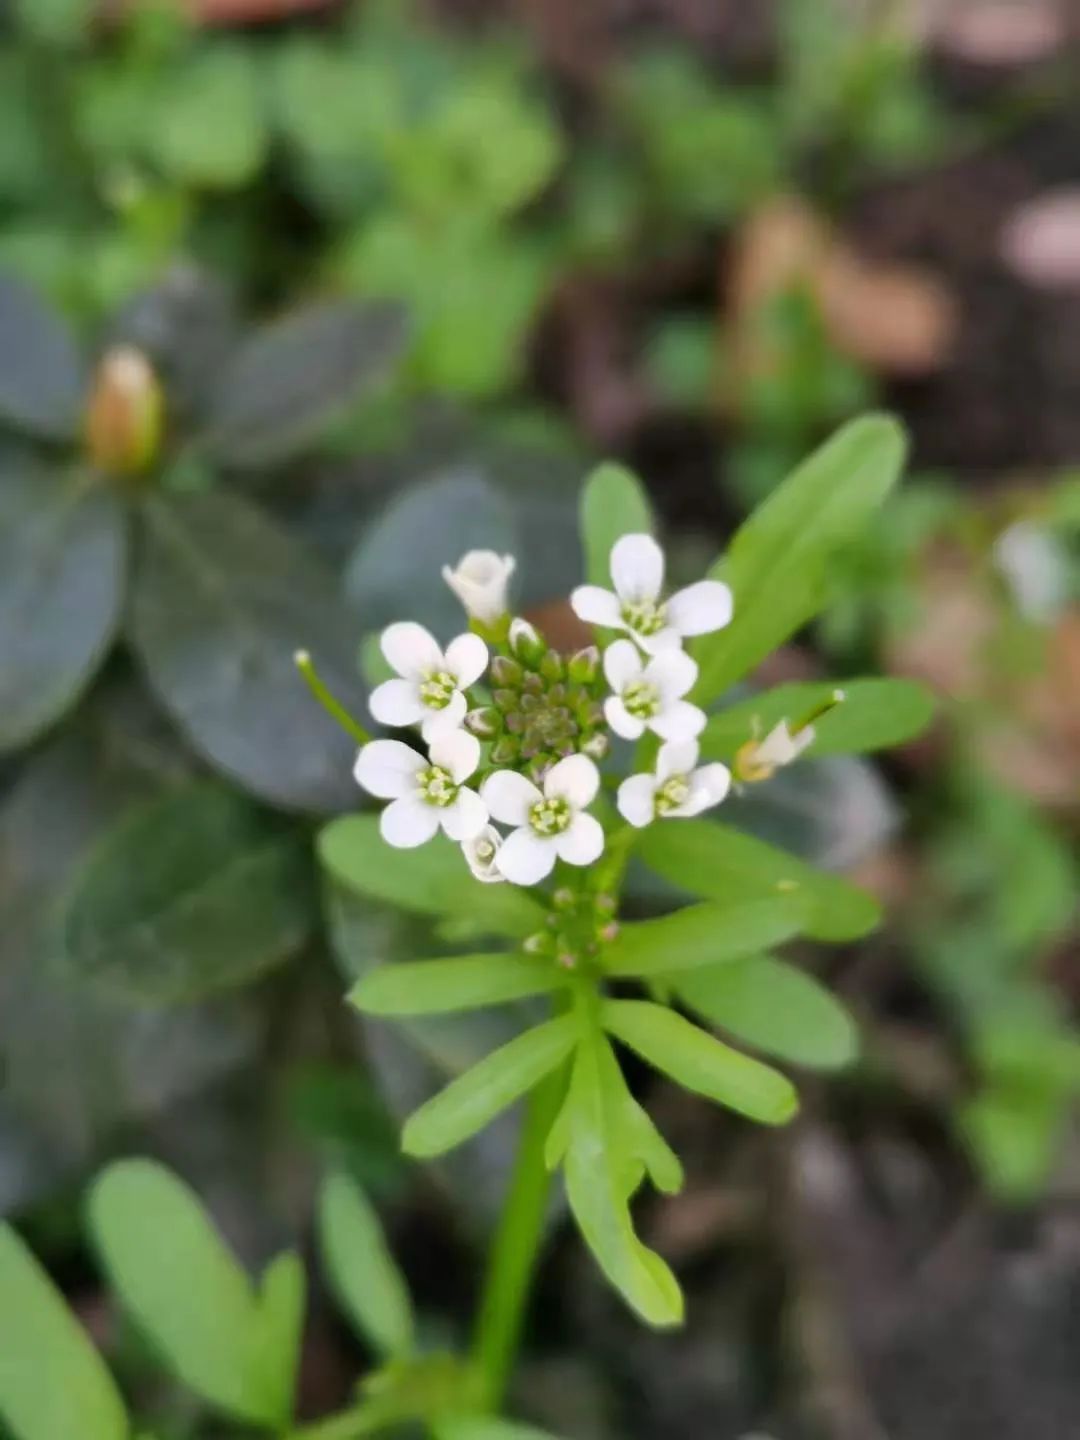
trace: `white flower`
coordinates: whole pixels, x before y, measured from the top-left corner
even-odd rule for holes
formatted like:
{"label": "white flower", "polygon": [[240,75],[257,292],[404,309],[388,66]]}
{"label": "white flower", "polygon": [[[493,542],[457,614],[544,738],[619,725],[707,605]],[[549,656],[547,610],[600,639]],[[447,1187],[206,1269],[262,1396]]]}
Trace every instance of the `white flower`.
{"label": "white flower", "polygon": [[685,818],[694,816],[722,802],[730,789],[731,777],[726,766],[716,762],[697,768],[699,747],[695,739],[665,743],[659,750],[655,773],[632,775],[620,785],[617,797],[618,810],[629,823],[639,828],[647,825],[657,818]]}
{"label": "white flower", "polygon": [[393,801],[381,814],[380,827],[383,838],[392,846],[409,849],[429,841],[440,828],[454,841],[467,841],[481,835],[488,821],[488,810],[476,792],[463,784],[479,765],[480,742],[464,731],[443,731],[431,741],[429,759],[398,740],[374,740],[360,750],[354,770],[355,780],[373,795]]}
{"label": "white flower", "polygon": [[496,864],[497,853],[503,842],[500,832],[488,824],[477,836],[463,842],[462,849],[465,858],[474,877],[484,883],[502,883],[506,879],[499,871]]}
{"label": "white flower", "polygon": [[611,550],[610,568],[615,593],[594,585],[579,586],[571,594],[571,606],[580,619],[592,624],[626,631],[642,649],[651,654],[680,645],[683,638],[701,635],[723,628],[731,621],[733,603],[730,588],[718,581],[702,580],[663,600],[664,556],[658,544],[647,533],[621,536]]}
{"label": "white flower", "polygon": [[584,810],[594,799],[599,786],[599,772],[591,760],[580,754],[561,759],[546,773],[542,790],[521,774],[506,770],[494,772],[485,782],[480,793],[493,818],[516,827],[505,840],[495,855],[495,864],[506,879],[525,887],[539,882],[552,871],[557,858],[577,866],[589,865],[601,855],[604,843],[602,826]]}
{"label": "white flower", "polygon": [[455,569],[445,565],[442,570],[442,577],[462,603],[469,616],[485,625],[493,625],[508,612],[508,583],[516,567],[516,559],[510,555],[501,556],[490,550],[471,550],[463,556]]}
{"label": "white flower", "polygon": [[775,725],[763,740],[752,739],[741,746],[737,752],[733,764],[736,780],[748,783],[756,783],[770,779],[776,770],[794,762],[817,739],[814,722],[845,701],[845,691],[837,689],[800,720],[792,723],[785,718]]}
{"label": "white flower", "polygon": [[702,710],[682,698],[696,683],[699,666],[681,649],[665,650],[643,662],[635,645],[628,640],[617,640],[608,647],[603,658],[605,675],[614,693],[605,701],[604,710],[610,728],[623,738],[637,740],[648,728],[665,740],[683,740],[693,738],[704,728],[706,717]]}
{"label": "white flower", "polygon": [[372,715],[382,724],[393,726],[420,724],[423,737],[428,742],[441,731],[457,729],[469,708],[464,691],[481,677],[488,663],[488,648],[479,636],[469,633],[457,636],[443,652],[434,638],[423,626],[411,621],[391,624],[383,633],[380,644],[384,657],[400,678],[381,683],[371,694],[369,704]]}

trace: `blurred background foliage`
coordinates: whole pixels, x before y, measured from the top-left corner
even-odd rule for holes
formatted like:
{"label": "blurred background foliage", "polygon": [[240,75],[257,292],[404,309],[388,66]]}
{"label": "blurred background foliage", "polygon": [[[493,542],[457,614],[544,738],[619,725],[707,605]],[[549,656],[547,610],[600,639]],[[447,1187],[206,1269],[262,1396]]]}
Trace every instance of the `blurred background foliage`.
{"label": "blurred background foliage", "polygon": [[[597,455],[616,454],[641,471],[671,531],[674,570],[691,575],[721,547],[737,519],[836,423],[875,401],[897,409],[914,433],[915,473],[878,528],[836,568],[833,605],[769,681],[880,671],[929,681],[943,702],[933,734],[883,763],[817,758],[729,805],[732,823],[864,882],[886,905],[886,930],[829,961],[828,978],[861,1015],[863,1058],[848,1075],[808,1088],[808,1117],[783,1151],[711,1114],[674,1113],[699,1179],[652,1224],[657,1247],[693,1275],[703,1340],[681,1351],[681,1385],[564,1262],[524,1392],[539,1416],[570,1435],[735,1434],[766,1422],[783,1435],[862,1436],[833,1411],[859,1405],[920,1440],[969,1432],[941,1427],[928,1314],[987,1316],[954,1366],[971,1434],[1020,1435],[1023,1412],[995,1371],[996,1317],[1016,1299],[994,1207],[1040,1225],[1077,1197],[1077,807],[1080,794],[1080,219],[1076,16],[1051,0],[567,3],[6,0],[0,22],[0,1212],[17,1217],[93,1319],[72,1201],[92,1168],[116,1152],[151,1149],[193,1179],[248,1259],[262,1259],[307,1224],[318,1164],[345,1165],[384,1204],[434,1333],[461,1320],[470,1251],[495,1206],[510,1143],[502,1126],[445,1166],[439,1200],[398,1159],[393,1118],[492,1045],[502,1017],[417,1024],[407,1038],[343,1013],[342,977],[431,946],[432,917],[378,910],[316,872],[311,841],[320,818],[353,807],[348,744],[310,703],[291,666],[301,645],[355,709],[378,669],[369,638],[405,610],[445,635],[457,620],[438,568],[476,545],[519,555],[519,606],[566,644],[575,632],[560,599],[579,578],[575,509],[579,481]],[[852,1327],[902,1257],[924,1259],[858,1376],[812,1338]],[[339,1396],[350,1345],[316,1307],[303,1385],[315,1412]],[[211,1433],[168,1391],[156,1395],[162,1437]],[[137,1342],[110,1332],[116,1366],[137,1388],[149,1385]],[[1046,1362],[1044,1414],[1077,1414],[1080,1398]],[[1020,1346],[1044,1355],[1056,1292],[1045,1288]],[[1062,1242],[1037,1229],[1032,1266]],[[982,1265],[986,1294],[956,1276]],[[707,1341],[731,1362],[718,1380]]]}

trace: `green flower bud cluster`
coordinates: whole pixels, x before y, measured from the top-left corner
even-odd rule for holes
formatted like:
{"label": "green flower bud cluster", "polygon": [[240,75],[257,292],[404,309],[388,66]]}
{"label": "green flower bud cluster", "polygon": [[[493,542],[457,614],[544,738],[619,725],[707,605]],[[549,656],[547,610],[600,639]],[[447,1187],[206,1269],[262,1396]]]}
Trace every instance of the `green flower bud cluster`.
{"label": "green flower bud cluster", "polygon": [[557,890],[552,898],[553,908],[547,917],[546,928],[531,935],[522,944],[527,954],[546,956],[567,969],[576,969],[598,957],[601,947],[616,938],[618,931],[615,915],[617,902],[611,894],[578,893],[568,888]]}
{"label": "green flower bud cluster", "polygon": [[583,753],[598,761],[606,754],[610,743],[601,700],[602,682],[599,650],[590,646],[568,657],[549,647],[532,627],[516,621],[510,639],[511,654],[495,656],[490,665],[491,704],[470,711],[465,720],[466,728],[482,740],[493,742],[488,762],[495,768],[517,768],[537,782],[554,763],[570,754]]}

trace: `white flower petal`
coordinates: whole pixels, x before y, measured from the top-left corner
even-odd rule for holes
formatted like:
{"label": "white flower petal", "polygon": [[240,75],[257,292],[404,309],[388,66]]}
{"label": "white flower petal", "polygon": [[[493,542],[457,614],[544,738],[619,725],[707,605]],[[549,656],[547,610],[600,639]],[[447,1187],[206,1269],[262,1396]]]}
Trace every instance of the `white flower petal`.
{"label": "white flower petal", "polygon": [[478,835],[463,842],[461,847],[465,859],[474,877],[483,883],[505,883],[505,877],[499,872],[495,863],[495,857],[503,842],[503,836],[492,826],[487,824]]}
{"label": "white flower petal", "polygon": [[636,827],[641,828],[651,823],[655,814],[655,796],[657,788],[656,778],[649,774],[636,774],[623,781],[617,792],[617,807],[623,818]]}
{"label": "white flower petal", "polygon": [[650,535],[642,533],[622,536],[612,547],[610,562],[612,579],[617,595],[622,602],[658,601],[663,587],[664,573],[664,557],[661,548]]}
{"label": "white flower petal", "polygon": [[565,799],[573,809],[584,809],[593,801],[599,788],[600,780],[599,772],[594,762],[585,755],[577,754],[562,758],[549,770],[544,778],[543,786],[545,797]]}
{"label": "white flower petal", "polygon": [[604,714],[610,728],[623,739],[637,740],[645,733],[645,725],[643,721],[629,713],[622,699],[617,696],[610,696],[604,703]]}
{"label": "white flower petal", "polygon": [[733,597],[729,586],[717,581],[703,580],[689,586],[672,595],[667,602],[667,620],[682,636],[689,637],[710,633],[723,628],[730,623],[733,612]]}
{"label": "white flower petal", "polygon": [[604,674],[611,688],[616,694],[620,694],[632,683],[642,677],[643,665],[638,651],[633,642],[627,639],[618,639],[608,646],[603,655]]}
{"label": "white flower petal", "polygon": [[460,688],[464,689],[475,683],[485,671],[489,657],[488,647],[479,636],[471,633],[465,633],[452,640],[445,653],[446,669],[457,681]]}
{"label": "white flower petal", "polygon": [[645,680],[656,685],[665,704],[684,696],[696,683],[699,671],[697,663],[681,649],[667,649],[652,657],[644,669]]}
{"label": "white flower petal", "polygon": [[369,699],[369,709],[372,715],[380,724],[400,727],[418,723],[427,714],[418,694],[418,686],[413,679],[395,678],[379,685],[371,693]]}
{"label": "white flower petal", "polygon": [[668,817],[688,818],[696,815],[721,803],[729,792],[731,780],[727,767],[717,762],[703,767],[693,772],[690,778],[690,795],[682,805],[672,808],[668,813]]}
{"label": "white flower petal", "polygon": [[577,617],[587,623],[605,627],[615,627],[621,624],[621,609],[618,598],[614,593],[594,585],[583,585],[574,589],[570,597],[570,604]]}
{"label": "white flower petal", "polygon": [[676,700],[649,721],[649,728],[664,740],[673,741],[680,741],[696,737],[706,725],[706,715],[701,709],[683,700]]}
{"label": "white flower petal", "polygon": [[432,635],[422,626],[414,622],[395,622],[383,631],[380,642],[383,655],[394,670],[403,678],[420,678],[428,673],[443,669],[443,657],[441,649]]}
{"label": "white flower petal", "polygon": [[473,839],[482,833],[488,824],[488,809],[478,794],[471,789],[463,787],[450,805],[440,809],[439,821],[448,838],[457,841],[465,841]]}
{"label": "white flower petal", "polygon": [[787,721],[780,721],[757,747],[753,758],[756,763],[773,767],[781,767],[791,763],[814,742],[815,732],[812,726],[808,726],[794,734],[790,732]]}
{"label": "white flower petal", "polygon": [[546,878],[554,867],[557,856],[552,837],[540,837],[528,828],[520,828],[510,834],[496,853],[495,863],[506,879],[517,885],[530,886]]}
{"label": "white flower petal", "polygon": [[446,705],[441,710],[424,707],[421,732],[425,741],[431,743],[437,736],[460,729],[469,705],[462,691],[455,691]]}
{"label": "white flower petal", "polygon": [[493,773],[484,782],[480,794],[492,817],[507,824],[516,825],[527,825],[530,808],[543,798],[541,791],[524,776],[510,770],[501,770]]}
{"label": "white flower petal", "polygon": [[441,732],[433,739],[429,747],[431,763],[449,772],[454,782],[460,785],[475,772],[480,760],[481,748],[478,738],[463,730],[458,729]]}
{"label": "white flower petal", "polygon": [[354,778],[365,790],[379,798],[395,799],[416,789],[416,776],[426,763],[422,755],[399,740],[376,740],[368,743],[359,752],[354,768]]}
{"label": "white flower petal", "polygon": [[657,758],[656,771],[657,778],[661,783],[676,775],[689,775],[697,765],[700,747],[694,738],[680,741],[669,741],[660,747]]}
{"label": "white flower petal", "polygon": [[500,619],[508,610],[507,593],[509,580],[516,567],[516,561],[512,555],[501,556],[490,550],[472,550],[463,556],[454,570],[449,565],[442,568],[443,578],[462,603],[469,616],[489,625]]}
{"label": "white flower petal", "polygon": [[380,831],[384,840],[394,848],[413,848],[427,842],[435,835],[439,825],[437,808],[413,796],[393,800],[384,810],[380,818]]}
{"label": "white flower petal", "polygon": [[668,626],[652,635],[646,636],[635,633],[634,638],[644,652],[650,656],[673,650],[680,650],[682,646],[682,638],[678,631],[672,626]]}
{"label": "white flower petal", "polygon": [[560,859],[577,867],[592,864],[602,854],[604,846],[604,834],[602,826],[591,814],[579,813],[573,819],[567,829],[555,837],[555,848]]}

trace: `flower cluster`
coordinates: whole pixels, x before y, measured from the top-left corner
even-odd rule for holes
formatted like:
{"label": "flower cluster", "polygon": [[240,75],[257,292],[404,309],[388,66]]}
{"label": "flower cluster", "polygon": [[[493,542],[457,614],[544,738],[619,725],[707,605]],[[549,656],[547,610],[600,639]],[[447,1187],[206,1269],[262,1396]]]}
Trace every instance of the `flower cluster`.
{"label": "flower cluster", "polygon": [[[381,635],[381,650],[395,677],[379,685],[370,696],[371,713],[383,726],[418,727],[428,755],[397,740],[377,739],[362,746],[354,776],[369,793],[391,802],[381,814],[381,832],[389,844],[404,848],[423,844],[440,830],[461,845],[466,861],[479,881],[535,885],[550,875],[557,861],[579,867],[593,864],[605,849],[605,828],[591,811],[603,789],[597,762],[608,756],[612,735],[628,741],[659,740],[638,753],[652,766],[617,783],[615,805],[624,822],[640,828],[656,820],[694,816],[724,800],[732,777],[723,763],[699,764],[699,738],[707,717],[690,699],[699,670],[682,641],[723,628],[732,618],[732,594],[723,583],[706,579],[666,597],[663,552],[649,534],[630,534],[617,540],[609,557],[613,590],[587,584],[574,590],[569,602],[579,619],[598,627],[598,642],[565,657],[549,647],[533,626],[510,615],[507,593],[515,559],[488,551],[472,551],[443,576],[465,607],[473,627],[444,648],[416,622],[393,623]],[[753,782],[796,756],[814,732],[807,726],[794,737],[782,725],[752,751],[745,746],[736,762],[737,779]]]}

